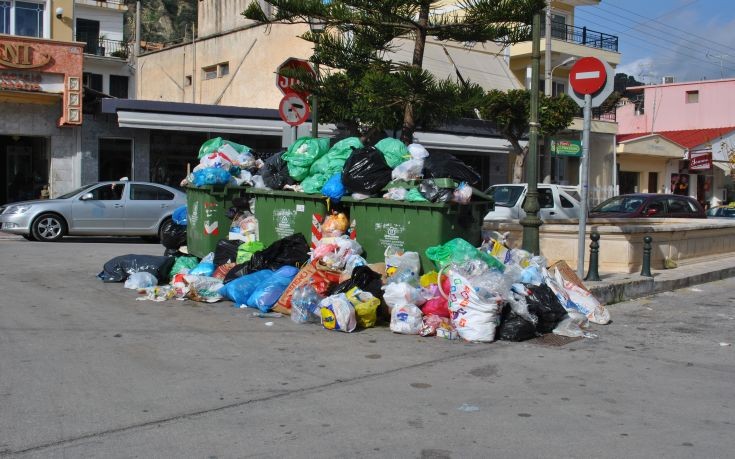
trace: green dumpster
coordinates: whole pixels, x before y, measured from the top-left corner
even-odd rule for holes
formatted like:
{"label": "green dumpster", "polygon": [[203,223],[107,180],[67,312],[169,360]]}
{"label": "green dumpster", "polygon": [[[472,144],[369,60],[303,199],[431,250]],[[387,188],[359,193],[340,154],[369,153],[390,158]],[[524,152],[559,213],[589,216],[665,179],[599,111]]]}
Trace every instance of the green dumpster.
{"label": "green dumpster", "polygon": [[211,185],[199,187],[186,187],[187,201],[187,245],[188,253],[201,258],[211,252],[215,251],[218,242],[223,239],[227,239],[231,222],[227,215],[227,211],[232,205],[233,198],[243,195],[246,191],[246,187],[234,187],[219,185]]}
{"label": "green dumpster", "polygon": [[363,255],[369,263],[383,262],[385,249],[389,246],[420,253],[422,272],[427,272],[435,269],[433,262],[426,257],[425,250],[429,247],[442,244],[454,238],[460,237],[477,246],[482,242],[482,219],[493,206],[492,198],[476,192],[470,204],[407,202],[373,198],[362,200],[343,198],[343,202],[350,208],[350,219],[355,226],[357,240],[365,251]]}
{"label": "green dumpster", "polygon": [[314,220],[321,222],[327,214],[328,208],[327,199],[323,196],[315,194],[250,188],[247,194],[255,198],[254,213],[258,220],[259,234],[259,239],[266,247],[279,239],[298,233],[302,233],[309,243],[312,239],[312,227]]}

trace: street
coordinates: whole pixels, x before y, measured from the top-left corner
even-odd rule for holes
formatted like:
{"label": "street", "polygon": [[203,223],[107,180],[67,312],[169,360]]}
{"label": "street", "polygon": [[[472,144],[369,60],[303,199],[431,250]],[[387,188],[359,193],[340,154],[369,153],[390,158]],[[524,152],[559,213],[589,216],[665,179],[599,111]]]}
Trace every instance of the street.
{"label": "street", "polygon": [[104,284],[95,277],[109,258],[130,253],[162,255],[163,247],[137,239],[67,238],[58,243],[33,243],[20,238],[0,238],[0,457],[47,458],[106,457],[226,458],[243,457],[408,457],[430,458],[545,457],[731,457],[735,448],[735,278],[611,306],[612,324],[591,328],[598,337],[556,346],[531,342],[479,344],[392,334],[385,326],[350,334],[326,331],[317,325],[297,325],[287,318],[257,318],[227,302],[213,303],[136,301],[137,294],[119,284]]}

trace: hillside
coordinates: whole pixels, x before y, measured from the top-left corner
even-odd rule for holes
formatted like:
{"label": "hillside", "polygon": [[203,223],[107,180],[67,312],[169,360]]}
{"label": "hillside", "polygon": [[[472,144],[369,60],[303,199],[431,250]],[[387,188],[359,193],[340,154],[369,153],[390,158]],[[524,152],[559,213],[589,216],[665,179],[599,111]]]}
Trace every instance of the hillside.
{"label": "hillside", "polygon": [[[145,41],[164,43],[178,42],[187,39],[191,39],[192,25],[196,25],[198,0],[142,0],[142,9],[141,26],[142,30],[141,38]],[[126,37],[134,36],[136,0],[126,0],[129,10],[125,19],[126,25],[125,29]]]}

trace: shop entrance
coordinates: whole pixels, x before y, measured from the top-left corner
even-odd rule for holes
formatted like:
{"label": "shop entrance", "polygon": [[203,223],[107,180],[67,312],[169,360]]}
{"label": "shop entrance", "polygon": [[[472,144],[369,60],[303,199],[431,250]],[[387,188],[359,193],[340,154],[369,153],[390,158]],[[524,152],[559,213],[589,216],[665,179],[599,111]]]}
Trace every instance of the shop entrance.
{"label": "shop entrance", "polygon": [[7,203],[41,198],[42,192],[48,186],[49,176],[49,158],[46,138],[38,137],[12,136],[0,136],[0,165],[2,165],[0,176],[0,203]]}

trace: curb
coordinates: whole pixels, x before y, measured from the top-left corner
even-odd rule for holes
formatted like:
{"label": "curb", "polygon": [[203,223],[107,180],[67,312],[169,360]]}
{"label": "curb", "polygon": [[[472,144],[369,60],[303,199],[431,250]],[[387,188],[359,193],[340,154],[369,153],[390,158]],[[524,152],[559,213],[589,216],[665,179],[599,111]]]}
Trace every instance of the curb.
{"label": "curb", "polygon": [[735,277],[735,267],[728,267],[705,272],[699,273],[676,278],[656,280],[656,276],[662,276],[657,273],[654,278],[643,278],[632,280],[622,280],[604,285],[590,286],[588,290],[603,304],[611,304],[639,298],[667,291],[671,291],[691,286],[720,280],[728,278]]}

